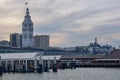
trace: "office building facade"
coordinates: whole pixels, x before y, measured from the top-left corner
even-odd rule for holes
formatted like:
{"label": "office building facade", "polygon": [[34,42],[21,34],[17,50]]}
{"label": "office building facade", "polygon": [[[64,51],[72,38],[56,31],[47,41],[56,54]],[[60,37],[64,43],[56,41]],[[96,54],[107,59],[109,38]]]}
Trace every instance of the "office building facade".
{"label": "office building facade", "polygon": [[49,35],[36,35],[38,36],[34,36],[34,48],[44,49],[48,49],[49,47]]}
{"label": "office building facade", "polygon": [[21,48],[22,44],[22,35],[17,33],[12,33],[14,34],[10,34],[10,46],[13,47]]}

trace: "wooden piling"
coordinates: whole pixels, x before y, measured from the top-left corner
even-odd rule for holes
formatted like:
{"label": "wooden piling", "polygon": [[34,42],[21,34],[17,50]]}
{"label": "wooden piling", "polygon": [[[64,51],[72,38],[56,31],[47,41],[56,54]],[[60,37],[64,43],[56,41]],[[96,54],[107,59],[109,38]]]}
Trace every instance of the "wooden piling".
{"label": "wooden piling", "polygon": [[3,71],[1,63],[1,55],[0,57],[0,75],[2,75]]}
{"label": "wooden piling", "polygon": [[43,73],[43,61],[41,57],[39,57],[39,64],[37,70],[38,73]]}
{"label": "wooden piling", "polygon": [[53,69],[53,72],[57,72],[57,68],[56,57],[54,57]]}

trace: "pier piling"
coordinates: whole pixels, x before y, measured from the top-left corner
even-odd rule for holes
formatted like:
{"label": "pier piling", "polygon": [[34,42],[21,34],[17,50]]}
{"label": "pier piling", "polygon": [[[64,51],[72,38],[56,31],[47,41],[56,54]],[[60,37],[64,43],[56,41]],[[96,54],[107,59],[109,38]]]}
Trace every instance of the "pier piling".
{"label": "pier piling", "polygon": [[57,72],[57,68],[56,57],[54,57],[53,69],[53,72]]}
{"label": "pier piling", "polygon": [[3,71],[1,63],[1,55],[0,57],[0,75],[2,75]]}
{"label": "pier piling", "polygon": [[39,64],[37,70],[38,73],[43,73],[43,61],[41,57],[39,57]]}

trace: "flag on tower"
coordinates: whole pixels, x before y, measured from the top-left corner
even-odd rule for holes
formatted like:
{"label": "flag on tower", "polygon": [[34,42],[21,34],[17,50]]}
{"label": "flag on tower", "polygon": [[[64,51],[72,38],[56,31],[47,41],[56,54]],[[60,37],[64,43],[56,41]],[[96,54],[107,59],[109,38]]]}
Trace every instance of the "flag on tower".
{"label": "flag on tower", "polygon": [[25,2],[25,5],[29,4],[27,3],[29,2]]}

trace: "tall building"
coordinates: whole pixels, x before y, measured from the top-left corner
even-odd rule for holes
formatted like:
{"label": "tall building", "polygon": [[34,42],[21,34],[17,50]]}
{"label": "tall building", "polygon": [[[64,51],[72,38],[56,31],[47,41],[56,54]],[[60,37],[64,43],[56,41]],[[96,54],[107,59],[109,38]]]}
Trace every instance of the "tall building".
{"label": "tall building", "polygon": [[47,49],[49,48],[49,35],[36,35],[38,36],[34,36],[34,48]]}
{"label": "tall building", "polygon": [[26,12],[25,18],[22,24],[22,47],[25,48],[33,47],[33,23],[31,19],[30,12],[29,14],[29,9],[27,7]]}
{"label": "tall building", "polygon": [[13,47],[21,48],[22,44],[22,35],[17,33],[13,33],[15,34],[10,34],[10,46]]}

